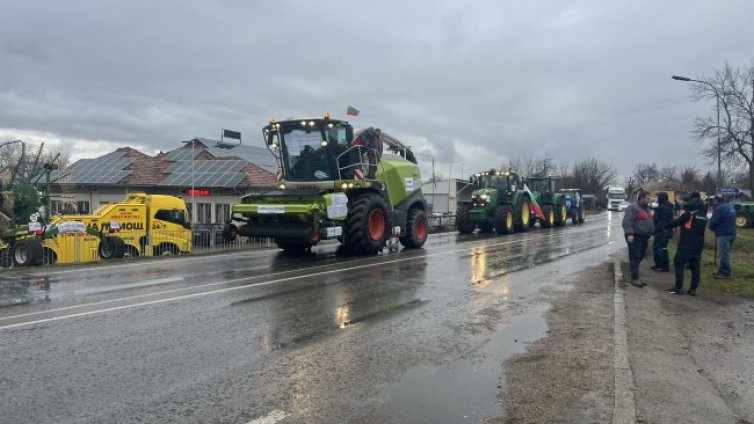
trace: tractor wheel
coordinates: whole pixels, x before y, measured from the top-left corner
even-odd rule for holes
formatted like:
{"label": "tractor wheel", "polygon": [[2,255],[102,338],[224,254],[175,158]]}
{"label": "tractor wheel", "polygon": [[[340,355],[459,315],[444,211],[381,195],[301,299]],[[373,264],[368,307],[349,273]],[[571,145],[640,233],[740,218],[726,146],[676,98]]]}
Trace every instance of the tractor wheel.
{"label": "tractor wheel", "polygon": [[528,201],[523,201],[520,206],[520,212],[519,219],[515,226],[516,231],[524,232],[528,231],[530,222],[532,218],[530,209]]}
{"label": "tractor wheel", "polygon": [[469,214],[470,208],[471,210],[471,205],[467,204],[460,204],[457,209],[456,214],[456,224],[458,232],[462,234],[469,234],[474,231],[475,225],[471,220]]}
{"label": "tractor wheel", "polygon": [[752,227],[753,220],[752,215],[746,212],[737,212],[735,220],[735,225],[739,228],[748,228]]}
{"label": "tractor wheel", "polygon": [[122,238],[115,236],[107,237],[106,236],[105,241],[101,241],[98,250],[101,258],[104,259],[122,258],[124,256],[126,249],[126,245]]}
{"label": "tractor wheel", "polygon": [[491,222],[487,221],[482,221],[477,224],[479,228],[480,232],[484,232],[488,233],[493,231],[494,227],[494,226]]}
{"label": "tractor wheel", "polygon": [[417,208],[409,210],[407,217],[406,232],[406,237],[400,237],[399,240],[402,245],[407,248],[421,248],[426,241],[428,234],[428,228],[426,216],[424,211]]}
{"label": "tractor wheel", "polygon": [[20,266],[32,266],[41,264],[43,260],[43,248],[42,244],[39,240],[32,239],[28,240],[21,240],[15,243],[13,255],[14,263]]}
{"label": "tractor wheel", "polygon": [[509,234],[514,232],[514,216],[512,207],[509,205],[499,205],[495,210],[494,221],[495,225],[495,229],[498,234]]}
{"label": "tractor wheel", "polygon": [[222,234],[223,240],[227,243],[235,241],[238,235],[238,229],[235,225],[229,224],[231,225],[226,225],[223,229]]}
{"label": "tractor wheel", "polygon": [[381,196],[374,194],[367,194],[354,199],[348,212],[345,223],[345,235],[344,239],[347,250],[355,254],[373,254],[382,250],[385,246],[389,234],[388,230],[390,226],[385,201]]}
{"label": "tractor wheel", "polygon": [[578,212],[577,208],[573,207],[571,210],[571,214],[570,212],[572,224],[577,224],[578,222]]}
{"label": "tractor wheel", "polygon": [[568,212],[565,203],[561,203],[558,207],[556,215],[555,224],[558,227],[566,225],[567,220],[568,216]]}
{"label": "tractor wheel", "polygon": [[553,206],[548,204],[542,206],[543,213],[545,216],[545,220],[540,220],[540,226],[543,228],[550,228],[554,226],[556,221],[555,218],[555,212]]}
{"label": "tractor wheel", "polygon": [[579,207],[578,214],[578,223],[580,224],[584,223],[586,214],[584,208],[583,204]]}

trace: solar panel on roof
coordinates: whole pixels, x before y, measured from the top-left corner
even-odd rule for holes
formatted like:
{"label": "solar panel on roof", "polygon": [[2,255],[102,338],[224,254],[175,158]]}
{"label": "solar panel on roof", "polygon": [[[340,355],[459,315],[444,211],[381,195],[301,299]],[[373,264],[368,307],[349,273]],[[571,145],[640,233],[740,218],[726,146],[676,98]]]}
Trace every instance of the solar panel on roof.
{"label": "solar panel on roof", "polygon": [[242,171],[246,164],[243,160],[201,160],[197,161],[186,161],[178,162],[170,166],[166,172],[170,174],[159,184],[169,186],[188,186],[192,184],[196,186],[213,187],[234,187],[242,181],[246,174]]}

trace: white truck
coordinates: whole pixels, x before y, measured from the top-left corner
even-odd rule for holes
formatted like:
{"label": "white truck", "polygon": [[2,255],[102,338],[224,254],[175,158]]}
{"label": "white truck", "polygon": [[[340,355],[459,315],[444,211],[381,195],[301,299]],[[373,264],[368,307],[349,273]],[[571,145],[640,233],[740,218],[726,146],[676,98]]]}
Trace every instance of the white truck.
{"label": "white truck", "polygon": [[627,206],[626,198],[627,198],[625,189],[621,187],[608,187],[606,191],[607,203],[607,209],[613,211],[623,211]]}

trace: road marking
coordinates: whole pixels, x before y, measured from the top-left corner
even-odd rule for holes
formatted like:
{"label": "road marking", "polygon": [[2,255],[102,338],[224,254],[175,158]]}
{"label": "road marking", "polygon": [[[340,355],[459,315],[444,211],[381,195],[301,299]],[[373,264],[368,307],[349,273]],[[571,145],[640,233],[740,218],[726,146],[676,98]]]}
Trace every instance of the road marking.
{"label": "road marking", "polygon": [[290,415],[282,411],[278,410],[274,410],[266,416],[255,419],[246,424],[274,424],[289,416]]}
{"label": "road marking", "polygon": [[624,294],[621,284],[623,277],[620,261],[616,260],[614,264],[614,280],[615,288],[614,305],[615,309],[614,330],[614,342],[615,346],[614,361],[615,388],[614,393],[615,398],[612,424],[636,424],[636,410],[633,389],[633,377],[628,358],[629,354],[627,339]]}
{"label": "road marking", "polygon": [[[413,255],[409,257],[360,265],[281,278],[245,285],[155,300],[119,306],[31,321],[0,326],[0,330],[12,329],[32,325],[91,315],[156,304],[188,299],[256,287],[269,285],[328,274],[332,274],[384,265],[404,262],[466,251],[472,251],[479,246],[455,249],[423,255]],[[20,315],[0,317],[0,321],[13,319],[26,316],[53,313],[57,311],[81,308],[108,303],[120,302],[148,296],[154,296],[225,284],[228,284],[299,271],[295,270],[259,276],[245,277],[166,291],[128,297],[41,311]],[[518,239],[486,244],[486,248],[521,242],[524,239]],[[527,241],[544,239],[563,233],[554,233],[525,239]],[[309,268],[314,269],[329,266],[328,264]]]}

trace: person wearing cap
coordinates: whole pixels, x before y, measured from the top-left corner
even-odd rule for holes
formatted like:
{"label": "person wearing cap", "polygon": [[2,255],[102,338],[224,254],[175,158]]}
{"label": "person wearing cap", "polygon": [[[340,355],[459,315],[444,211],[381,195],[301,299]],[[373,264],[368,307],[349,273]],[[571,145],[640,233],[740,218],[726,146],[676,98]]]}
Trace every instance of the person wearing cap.
{"label": "person wearing cap", "polygon": [[635,203],[630,204],[625,210],[622,225],[628,248],[631,277],[630,284],[640,288],[646,285],[639,278],[639,267],[641,262],[645,256],[649,239],[654,232],[654,227],[652,213],[649,206],[648,192],[640,192]]}
{"label": "person wearing cap", "polygon": [[681,227],[677,250],[674,258],[675,276],[675,285],[666,292],[679,295],[683,294],[684,270],[687,264],[691,270],[691,282],[688,294],[694,296],[699,285],[700,277],[701,256],[704,245],[704,232],[707,226],[708,220],[706,216],[705,206],[700,197],[699,193],[695,192],[690,195],[690,199],[684,206],[684,213],[664,228]]}
{"label": "person wearing cap", "polygon": [[719,266],[717,270],[713,275],[716,278],[723,278],[727,279],[732,278],[732,270],[730,264],[730,250],[736,236],[736,229],[735,222],[736,212],[733,206],[727,202],[721,194],[717,194],[714,198],[715,208],[709,222],[710,229],[715,233],[717,246],[719,253]]}
{"label": "person wearing cap", "polygon": [[659,192],[657,195],[658,204],[654,211],[653,221],[655,230],[653,244],[654,267],[651,269],[660,272],[669,272],[669,261],[667,247],[672,235],[672,229],[664,228],[674,220],[674,210],[672,205],[668,200],[668,194],[665,192]]}

